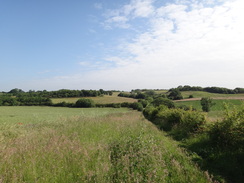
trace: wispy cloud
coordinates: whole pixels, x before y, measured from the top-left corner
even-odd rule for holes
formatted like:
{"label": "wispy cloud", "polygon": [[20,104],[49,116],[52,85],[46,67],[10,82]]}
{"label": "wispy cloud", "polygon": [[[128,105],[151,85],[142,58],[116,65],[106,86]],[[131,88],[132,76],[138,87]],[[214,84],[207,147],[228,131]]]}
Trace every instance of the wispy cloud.
{"label": "wispy cloud", "polygon": [[154,8],[152,4],[155,1],[153,0],[131,0],[131,2],[130,3],[123,6],[119,9],[115,10],[108,10],[105,15],[107,18],[107,19],[103,25],[107,28],[117,27],[124,28],[130,28],[131,26],[132,25],[128,22],[132,19],[139,18],[146,18],[150,16],[154,13]]}
{"label": "wispy cloud", "polygon": [[[134,28],[133,20],[142,18],[147,22],[132,39],[125,41],[122,46],[118,45],[123,53],[123,57],[116,55],[108,55],[103,58],[114,67],[108,67],[92,72],[86,73],[85,78],[88,82],[84,83],[84,76],[76,75],[72,82],[77,83],[83,83],[94,88],[116,89],[129,90],[135,88],[169,88],[184,84],[208,86],[243,87],[244,49],[244,23],[243,19],[244,15],[244,0],[182,0],[174,1],[165,5],[155,6],[156,1],[148,0],[132,0],[129,4],[122,6],[120,9],[107,11],[107,18],[104,24],[111,28]],[[86,62],[81,62],[80,66],[89,67]],[[107,62],[101,62],[96,64],[101,66]],[[118,26],[120,22],[124,26]]]}

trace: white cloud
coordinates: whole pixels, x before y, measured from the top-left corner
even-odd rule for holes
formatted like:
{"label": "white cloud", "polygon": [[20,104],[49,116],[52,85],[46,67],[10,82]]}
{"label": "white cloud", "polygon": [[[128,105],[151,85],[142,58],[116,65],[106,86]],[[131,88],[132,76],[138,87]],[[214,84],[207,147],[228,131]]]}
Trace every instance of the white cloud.
{"label": "white cloud", "polygon": [[[243,7],[244,9],[244,1],[240,0],[234,1],[226,1],[222,4],[215,5],[210,1],[205,1],[204,3],[213,6],[204,6],[202,1],[201,6],[197,6],[189,10],[187,4],[169,4],[165,6],[154,8],[154,15],[149,18],[150,25],[149,29],[141,34],[137,35],[133,41],[128,43],[125,47],[129,55],[134,55],[137,62],[115,69],[118,77],[128,81],[133,88],[143,85],[157,87],[164,86],[171,87],[180,84],[191,83],[197,85],[211,85],[233,87],[243,85],[242,81],[244,78],[242,70],[244,66],[243,60],[244,56],[243,47],[244,49],[244,22],[242,19],[244,16]],[[122,75],[126,72],[126,76]]]}
{"label": "white cloud", "polygon": [[[226,0],[222,2],[219,0],[217,5],[212,3],[215,1],[199,1],[195,0],[189,1],[179,1],[159,7],[153,7],[153,1],[148,1],[136,0],[113,12],[113,16],[108,17],[107,23],[112,24],[124,23],[125,25],[129,25],[130,21],[136,19],[136,17],[144,17],[148,21],[143,30],[126,43],[123,43],[122,52],[127,53],[128,57],[115,55],[107,56],[105,60],[112,62],[118,67],[108,67],[81,75],[69,76],[73,79],[66,78],[67,81],[72,80],[72,85],[85,85],[94,89],[99,88],[128,90],[138,88],[169,88],[184,84],[206,86],[220,86],[232,88],[237,87],[243,87],[244,51],[244,23],[243,19],[244,15],[244,0]],[[196,2],[194,6],[185,2]],[[149,9],[143,8],[147,6]]]}
{"label": "white cloud", "polygon": [[140,18],[145,18],[149,17],[154,13],[154,9],[153,4],[154,0],[131,0],[131,2],[121,7],[121,9],[113,10],[111,10],[106,13],[106,17],[108,17],[107,21],[103,24],[105,28],[107,28],[112,29],[110,28],[115,27],[126,28],[124,29],[130,28],[130,22],[129,24],[130,19]]}

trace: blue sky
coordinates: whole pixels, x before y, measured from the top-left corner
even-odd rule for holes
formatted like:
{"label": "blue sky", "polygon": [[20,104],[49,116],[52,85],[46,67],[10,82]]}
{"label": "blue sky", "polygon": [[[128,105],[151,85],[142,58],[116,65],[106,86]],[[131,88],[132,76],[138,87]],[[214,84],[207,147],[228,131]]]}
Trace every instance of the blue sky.
{"label": "blue sky", "polygon": [[8,91],[13,88],[20,88],[27,91],[31,89],[38,90],[56,90],[64,88],[71,89],[110,89],[129,90],[139,88],[171,88],[180,85],[217,86],[232,88],[244,86],[243,80],[244,60],[244,0],[238,0],[115,0],[71,0],[21,0],[0,0],[0,91]]}

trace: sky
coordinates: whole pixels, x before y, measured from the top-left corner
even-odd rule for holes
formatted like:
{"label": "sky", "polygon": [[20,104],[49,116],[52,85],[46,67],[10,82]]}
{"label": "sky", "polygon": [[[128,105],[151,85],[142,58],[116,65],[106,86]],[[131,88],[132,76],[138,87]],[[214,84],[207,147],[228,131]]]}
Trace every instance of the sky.
{"label": "sky", "polygon": [[31,90],[87,89],[123,90],[128,92],[132,89],[168,89],[181,85],[200,86],[204,87],[213,86],[232,88],[244,87],[244,0],[238,0],[111,0],[0,0],[0,91],[8,91],[14,88],[22,89],[26,91]]}

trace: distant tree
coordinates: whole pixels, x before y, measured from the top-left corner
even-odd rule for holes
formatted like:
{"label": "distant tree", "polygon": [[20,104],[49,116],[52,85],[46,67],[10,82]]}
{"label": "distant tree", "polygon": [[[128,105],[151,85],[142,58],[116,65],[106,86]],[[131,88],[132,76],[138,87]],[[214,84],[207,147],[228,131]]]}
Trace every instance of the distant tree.
{"label": "distant tree", "polygon": [[203,97],[205,98],[202,98],[200,102],[201,102],[202,110],[205,112],[209,112],[211,107],[216,104],[212,102],[214,101],[212,99],[208,97]]}
{"label": "distant tree", "polygon": [[16,88],[11,90],[7,93],[9,93],[13,95],[17,95],[21,93],[24,93],[24,91],[20,89]]}
{"label": "distant tree", "polygon": [[76,102],[75,107],[79,107],[88,108],[95,107],[95,104],[93,100],[85,98],[81,98],[83,99],[80,99]]}
{"label": "distant tree", "polygon": [[182,97],[180,90],[176,88],[172,88],[174,89],[170,89],[169,92],[170,92],[168,96],[169,99],[175,100],[179,100],[183,99],[183,95]]}
{"label": "distant tree", "polygon": [[157,94],[156,93],[154,90],[149,90],[145,91],[145,94],[149,96],[153,96]]}

